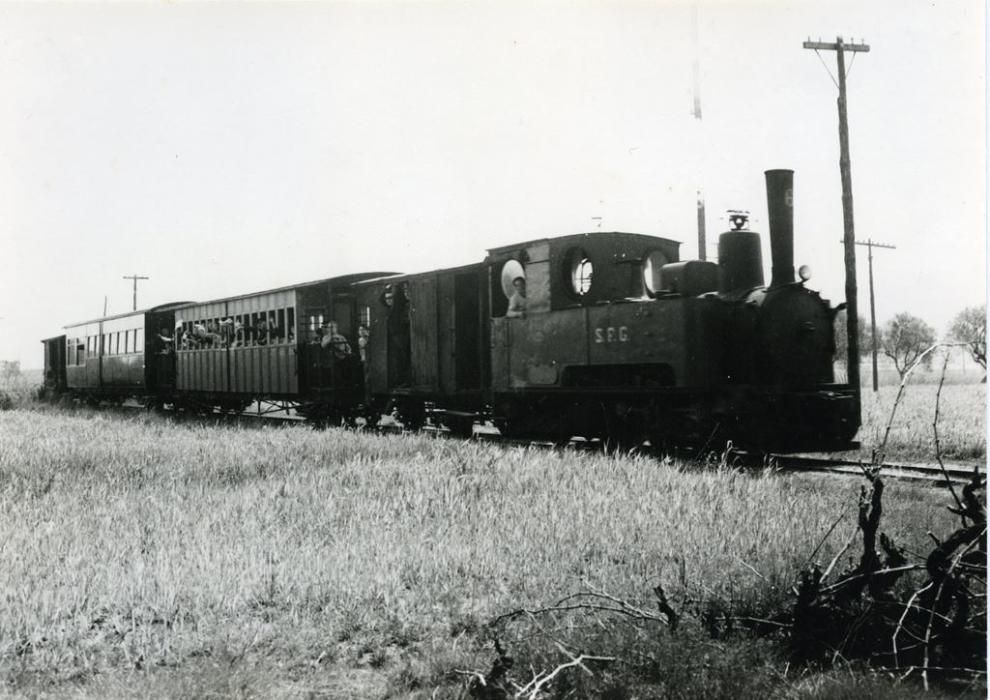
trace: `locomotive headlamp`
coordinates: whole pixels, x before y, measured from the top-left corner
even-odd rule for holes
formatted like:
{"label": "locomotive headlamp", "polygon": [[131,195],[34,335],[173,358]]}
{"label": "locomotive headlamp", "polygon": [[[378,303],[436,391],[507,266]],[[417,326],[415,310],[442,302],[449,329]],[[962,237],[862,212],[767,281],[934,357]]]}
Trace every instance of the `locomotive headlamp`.
{"label": "locomotive headlamp", "polygon": [[749,212],[738,210],[728,210],[728,218],[733,227],[733,230],[739,231],[747,228],[749,216]]}
{"label": "locomotive headlamp", "polygon": [[810,265],[801,265],[798,270],[798,275],[803,283],[811,279],[812,275],[812,271]]}

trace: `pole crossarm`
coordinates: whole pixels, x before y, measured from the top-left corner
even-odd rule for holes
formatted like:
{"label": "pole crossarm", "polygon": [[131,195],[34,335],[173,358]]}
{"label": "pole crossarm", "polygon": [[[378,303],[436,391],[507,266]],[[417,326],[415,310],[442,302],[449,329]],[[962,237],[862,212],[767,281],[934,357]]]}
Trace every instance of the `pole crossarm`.
{"label": "pole crossarm", "polygon": [[129,276],[123,276],[123,279],[133,280],[133,306],[132,310],[135,311],[137,310],[137,284],[139,280],[146,280],[150,279],[149,277],[136,275]]}
{"label": "pole crossarm", "polygon": [[870,52],[870,46],[866,44],[846,43],[840,40],[836,42],[807,41],[803,42],[803,48],[818,50],[837,50],[841,44],[842,49],[846,51],[857,52]]}
{"label": "pole crossarm", "polygon": [[[877,242],[870,240],[865,241],[855,240],[855,245],[865,246],[870,247],[879,248],[896,249],[896,246]],[[844,244],[844,240],[841,239],[838,241],[840,244]]]}

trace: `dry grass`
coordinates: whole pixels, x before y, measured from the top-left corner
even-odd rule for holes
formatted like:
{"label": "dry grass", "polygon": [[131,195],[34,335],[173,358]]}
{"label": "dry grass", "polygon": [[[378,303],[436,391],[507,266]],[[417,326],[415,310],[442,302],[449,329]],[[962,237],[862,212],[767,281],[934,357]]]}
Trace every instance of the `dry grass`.
{"label": "dry grass", "polygon": [[[100,413],[16,410],[0,414],[0,592],[0,669],[12,694],[97,696],[344,697],[418,696],[459,697],[463,684],[455,669],[485,669],[493,659],[482,624],[494,615],[523,606],[540,606],[589,584],[648,606],[652,586],[661,580],[676,606],[691,604],[761,613],[784,605],[797,572],[842,511],[846,517],[815,557],[825,564],[855,529],[856,482],[719,471],[689,472],[647,460],[512,449],[418,436],[378,436],[298,428],[208,426],[145,415],[130,419]],[[902,544],[922,549],[926,530],[942,532],[951,526],[943,494],[904,486],[890,489],[884,529]],[[719,689],[729,697],[765,696],[767,684],[790,687],[767,672],[741,691],[735,655],[723,654],[724,684],[683,673],[685,686],[663,696]],[[774,651],[744,652],[773,669]]]}
{"label": "dry grass", "polygon": [[[943,458],[947,461],[965,464],[982,464],[986,457],[986,422],[987,400],[985,384],[948,384],[942,387],[938,428]],[[936,384],[910,384],[906,387],[900,404],[897,408],[887,446],[887,458],[893,460],[934,461],[935,451],[933,423],[938,388]],[[881,386],[879,392],[874,393],[867,388],[862,395],[862,426],[857,437],[864,447],[856,455],[866,460],[870,459],[872,450],[879,447],[890,419],[898,390],[898,386]]]}

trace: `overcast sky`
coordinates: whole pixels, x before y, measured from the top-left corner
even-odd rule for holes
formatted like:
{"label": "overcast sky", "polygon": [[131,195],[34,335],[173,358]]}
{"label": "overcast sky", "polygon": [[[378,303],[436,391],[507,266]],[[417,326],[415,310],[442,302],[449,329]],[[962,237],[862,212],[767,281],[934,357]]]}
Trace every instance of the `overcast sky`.
{"label": "overcast sky", "polygon": [[[837,303],[843,299],[842,236],[834,53],[803,50],[805,39],[866,41],[872,50],[849,58],[849,118],[857,236],[898,246],[875,254],[879,320],[910,310],[944,332],[953,314],[986,298],[985,19],[983,2],[897,0],[880,2],[698,1],[699,41],[694,49],[690,2],[424,2],[0,4],[0,358],[41,367],[41,338],[61,334],[63,325],[100,315],[107,296],[110,314],[130,310],[132,287],[123,275],[149,276],[139,287],[139,306],[214,298],[364,270],[419,271],[480,261],[489,247],[556,235],[603,229],[656,234],[683,241],[682,258],[697,258],[695,190],[705,192],[711,258],[728,209],[749,209],[754,230],[766,232],[765,168],[795,169],[796,263],[813,265],[813,285]],[[692,116],[692,60],[699,58],[702,122]],[[859,249],[860,309],[869,314],[865,249]]]}

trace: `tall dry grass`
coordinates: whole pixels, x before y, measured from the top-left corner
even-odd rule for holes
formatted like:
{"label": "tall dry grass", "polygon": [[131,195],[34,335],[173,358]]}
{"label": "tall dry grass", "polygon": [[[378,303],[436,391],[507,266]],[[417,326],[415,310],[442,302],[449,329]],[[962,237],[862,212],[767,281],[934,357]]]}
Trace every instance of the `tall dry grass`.
{"label": "tall dry grass", "polygon": [[[869,461],[872,450],[880,447],[888,424],[892,424],[887,446],[887,457],[892,460],[933,461],[936,453],[933,424],[935,417],[936,397],[940,387],[936,384],[907,384],[897,409],[893,412],[898,386],[883,386],[875,393],[866,388],[862,394],[862,426],[857,436],[863,447],[856,455]],[[938,430],[942,455],[946,460],[964,463],[983,463],[986,458],[986,421],[987,405],[986,384],[950,384],[942,387],[939,408]]]}
{"label": "tall dry grass", "polygon": [[[763,613],[784,605],[795,576],[841,513],[844,519],[814,557],[825,563],[855,530],[855,481],[686,470],[644,459],[502,448],[474,442],[275,427],[209,426],[144,415],[131,419],[108,414],[13,411],[0,414],[0,670],[17,689],[80,687],[86,693],[128,696],[134,689],[128,675],[139,671],[145,691],[170,695],[175,688],[206,688],[220,695],[238,694],[241,682],[255,695],[285,695],[322,689],[334,697],[371,697],[439,686],[456,697],[459,668],[482,668],[491,661],[482,623],[505,610],[545,604],[587,584],[648,606],[653,584],[662,582],[676,605],[698,604]],[[911,487],[890,488],[885,530],[900,542],[921,549],[926,531],[943,532],[950,521],[942,498]],[[267,670],[258,676],[246,670],[257,664]]]}

